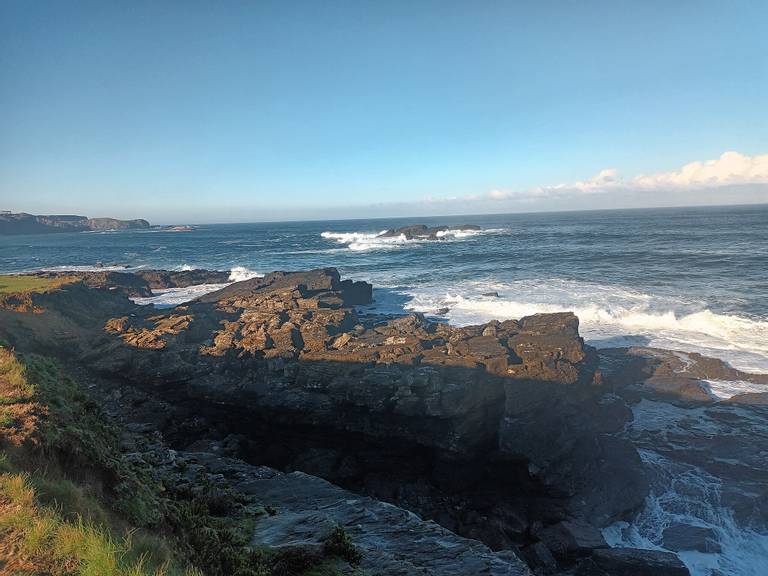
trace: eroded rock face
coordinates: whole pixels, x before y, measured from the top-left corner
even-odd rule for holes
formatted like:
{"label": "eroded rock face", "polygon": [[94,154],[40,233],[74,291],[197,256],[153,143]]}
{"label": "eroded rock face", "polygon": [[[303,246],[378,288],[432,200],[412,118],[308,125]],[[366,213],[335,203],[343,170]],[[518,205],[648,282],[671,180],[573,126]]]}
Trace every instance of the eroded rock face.
{"label": "eroded rock face", "polygon": [[[525,547],[545,565],[552,562],[540,545],[547,526],[578,519],[598,527],[630,515],[642,502],[648,489],[634,445],[618,435],[632,415],[622,400],[607,390],[600,376],[596,352],[579,338],[577,318],[571,313],[536,315],[516,320],[458,328],[413,315],[382,321],[360,319],[353,306],[371,302],[370,284],[341,280],[335,268],[295,273],[279,272],[230,285],[190,303],[165,311],[131,305],[126,296],[136,289],[132,283],[179,282],[160,274],[145,278],[72,285],[46,297],[42,322],[55,322],[72,337],[69,341],[53,338],[42,326],[18,316],[27,333],[19,342],[43,341],[122,387],[135,387],[165,400],[168,410],[145,414],[178,443],[236,436],[238,454],[260,464],[266,458],[283,468],[305,470],[412,509],[464,535],[482,540],[495,548]],[[584,554],[559,556],[557,562],[574,563]],[[95,320],[79,322],[88,309]]]}

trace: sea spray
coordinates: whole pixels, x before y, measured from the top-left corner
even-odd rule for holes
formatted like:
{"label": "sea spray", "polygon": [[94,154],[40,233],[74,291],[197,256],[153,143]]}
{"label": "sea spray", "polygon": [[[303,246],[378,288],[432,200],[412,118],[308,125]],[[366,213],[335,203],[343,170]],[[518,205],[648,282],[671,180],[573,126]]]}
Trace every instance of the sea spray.
{"label": "sea spray", "polygon": [[765,576],[768,572],[768,532],[759,532],[751,528],[737,524],[730,509],[721,502],[722,481],[698,467],[663,456],[651,450],[639,449],[640,455],[652,478],[652,493],[647,497],[644,507],[632,522],[618,522],[603,530],[606,540],[612,547],[629,547],[664,550],[663,531],[672,525],[680,524],[709,529],[714,534],[719,551],[679,551],[678,554],[694,576]]}

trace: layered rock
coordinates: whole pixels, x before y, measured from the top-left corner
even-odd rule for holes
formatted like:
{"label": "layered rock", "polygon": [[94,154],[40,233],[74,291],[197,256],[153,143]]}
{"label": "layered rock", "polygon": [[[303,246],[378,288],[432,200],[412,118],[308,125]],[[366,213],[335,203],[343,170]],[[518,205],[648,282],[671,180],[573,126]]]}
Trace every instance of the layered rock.
{"label": "layered rock", "polygon": [[[237,455],[254,462],[317,474],[348,487],[409,508],[463,535],[479,539],[496,549],[519,549],[543,570],[578,565],[591,556],[593,544],[556,551],[550,534],[579,521],[585,532],[629,516],[641,505],[648,489],[641,461],[631,440],[620,435],[633,414],[600,376],[597,353],[578,336],[578,319],[571,313],[536,315],[516,320],[459,328],[414,315],[387,320],[359,318],[353,306],[371,302],[371,285],[341,279],[335,269],[295,273],[280,272],[234,284],[166,312],[133,305],[128,299],[141,286],[164,286],[180,280],[162,274],[85,277],[53,294],[36,296],[36,305],[45,310],[39,323],[18,314],[8,335],[19,346],[43,345],[85,365],[118,390],[135,388],[164,400],[164,409],[150,412],[146,401],[135,404],[180,447],[221,439]],[[12,314],[0,311],[3,323]]]}

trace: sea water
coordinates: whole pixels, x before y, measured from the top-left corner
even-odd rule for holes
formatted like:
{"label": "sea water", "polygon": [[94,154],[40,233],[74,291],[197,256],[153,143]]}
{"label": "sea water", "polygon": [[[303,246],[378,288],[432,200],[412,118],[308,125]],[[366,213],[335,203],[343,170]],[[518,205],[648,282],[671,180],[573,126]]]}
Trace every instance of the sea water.
{"label": "sea water", "polygon": [[[233,282],[272,270],[292,270],[336,266],[344,277],[371,281],[376,288],[375,310],[441,313],[451,324],[464,325],[545,312],[572,310],[580,317],[581,331],[589,343],[599,347],[636,344],[700,352],[726,360],[745,370],[768,371],[768,205],[753,206],[525,214],[486,216],[219,225],[198,225],[188,233],[160,229],[0,237],[0,273],[47,269],[113,269],[160,268],[178,270],[201,268],[230,270]],[[454,225],[480,224],[482,231],[448,231],[437,240],[382,237],[383,230],[417,222]],[[184,291],[168,291],[167,301],[177,303],[186,297]],[[188,295],[193,298],[204,288],[193,288]],[[152,300],[162,305],[163,297]]]}

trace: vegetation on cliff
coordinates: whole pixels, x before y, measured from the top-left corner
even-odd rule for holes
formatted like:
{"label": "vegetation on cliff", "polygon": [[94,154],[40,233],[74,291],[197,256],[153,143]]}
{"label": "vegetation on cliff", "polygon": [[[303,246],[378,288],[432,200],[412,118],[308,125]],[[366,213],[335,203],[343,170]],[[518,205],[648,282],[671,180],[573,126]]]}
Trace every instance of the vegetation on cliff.
{"label": "vegetation on cliff", "polygon": [[250,546],[251,527],[257,516],[268,512],[244,495],[207,484],[203,478],[198,485],[182,487],[165,484],[144,460],[121,452],[121,432],[52,360],[32,354],[20,357],[0,345],[0,572],[95,576],[173,576],[222,575],[261,576],[297,574],[336,574],[336,564],[355,564],[360,558],[339,530],[321,553],[293,549],[277,550]]}

